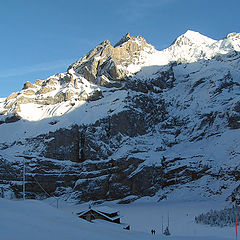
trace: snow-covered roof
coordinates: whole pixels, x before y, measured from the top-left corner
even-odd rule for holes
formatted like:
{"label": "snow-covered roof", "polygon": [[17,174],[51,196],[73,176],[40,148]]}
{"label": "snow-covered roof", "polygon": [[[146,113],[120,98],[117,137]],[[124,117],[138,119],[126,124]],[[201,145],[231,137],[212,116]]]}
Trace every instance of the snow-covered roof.
{"label": "snow-covered roof", "polygon": [[110,217],[99,211],[95,210],[97,213],[103,216],[111,221],[113,221],[121,217],[120,215],[114,216],[115,217]]}
{"label": "snow-covered roof", "polygon": [[92,210],[93,211],[94,211],[108,219],[112,221],[113,221],[121,217],[120,215],[117,215],[113,217],[109,217],[109,216],[105,214],[117,213],[119,211],[112,208],[105,206],[101,206],[96,208],[94,207],[95,208],[90,208],[82,212],[77,213],[78,216],[80,217],[84,215],[88,212]]}
{"label": "snow-covered roof", "polygon": [[84,211],[77,213],[80,217],[81,216],[85,214],[87,212],[92,209],[93,210],[97,212],[105,213],[108,214],[117,213],[118,211],[118,210],[111,208],[107,206],[100,206],[96,207],[92,207]]}
{"label": "snow-covered roof", "polygon": [[107,206],[99,206],[97,207],[93,207],[92,209],[102,212],[109,214],[118,212],[118,210],[111,208]]}
{"label": "snow-covered roof", "polygon": [[83,215],[91,210],[92,209],[88,209],[86,210],[78,213],[76,214],[80,217],[83,216]]}

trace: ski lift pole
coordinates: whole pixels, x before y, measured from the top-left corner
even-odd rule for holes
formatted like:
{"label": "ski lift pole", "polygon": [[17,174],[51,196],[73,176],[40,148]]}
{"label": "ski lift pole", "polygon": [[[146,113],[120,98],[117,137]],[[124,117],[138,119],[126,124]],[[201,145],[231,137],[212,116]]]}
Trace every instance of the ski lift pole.
{"label": "ski lift pole", "polygon": [[236,240],[237,240],[237,233],[238,235],[237,228],[237,214],[235,214],[235,218],[236,232]]}

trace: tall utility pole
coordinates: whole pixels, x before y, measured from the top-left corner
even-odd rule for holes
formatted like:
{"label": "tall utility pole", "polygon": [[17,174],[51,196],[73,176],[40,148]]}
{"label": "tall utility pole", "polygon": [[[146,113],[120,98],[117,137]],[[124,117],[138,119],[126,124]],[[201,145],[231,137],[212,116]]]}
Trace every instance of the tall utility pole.
{"label": "tall utility pole", "polygon": [[169,227],[169,211],[168,213],[168,229]]}
{"label": "tall utility pole", "polygon": [[26,173],[25,166],[25,157],[22,159],[24,159],[23,162],[23,200],[25,200],[25,171]]}
{"label": "tall utility pole", "polygon": [[163,233],[163,215],[162,217],[162,235]]}
{"label": "tall utility pole", "polygon": [[23,175],[22,179],[23,185],[23,200],[25,200],[25,182],[26,178],[25,180],[26,174],[26,160],[31,160],[35,157],[31,156],[23,155],[16,155],[16,157],[20,157],[23,158]]}

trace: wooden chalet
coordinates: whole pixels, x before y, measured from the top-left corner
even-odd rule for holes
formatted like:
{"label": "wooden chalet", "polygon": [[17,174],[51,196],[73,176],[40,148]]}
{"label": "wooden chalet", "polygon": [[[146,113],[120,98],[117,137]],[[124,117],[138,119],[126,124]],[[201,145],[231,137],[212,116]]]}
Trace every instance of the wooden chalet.
{"label": "wooden chalet", "polygon": [[95,208],[89,207],[89,209],[85,211],[77,213],[77,215],[81,218],[86,219],[84,220],[90,221],[98,219],[106,220],[107,221],[120,224],[120,216],[118,211],[106,206],[100,206],[102,207],[97,207]]}

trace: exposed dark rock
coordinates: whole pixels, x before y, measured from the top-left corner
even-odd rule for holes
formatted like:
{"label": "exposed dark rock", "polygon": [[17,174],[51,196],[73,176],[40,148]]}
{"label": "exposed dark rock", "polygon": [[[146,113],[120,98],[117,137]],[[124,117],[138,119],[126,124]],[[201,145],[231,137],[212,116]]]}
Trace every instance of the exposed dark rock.
{"label": "exposed dark rock", "polygon": [[78,73],[85,77],[89,82],[97,83],[97,79],[104,76],[110,80],[120,80],[125,78],[129,73],[117,67],[118,65],[125,64],[125,65],[134,62],[134,60],[138,58],[139,52],[144,49],[147,44],[146,40],[140,36],[136,37],[132,37],[128,34],[120,40],[113,48],[109,41],[104,41],[91,51],[85,56],[75,63],[70,66],[68,70],[72,68]]}
{"label": "exposed dark rock", "polygon": [[20,116],[14,115],[10,117],[8,117],[5,119],[5,123],[12,123],[20,120],[22,118]]}
{"label": "exposed dark rock", "polygon": [[234,114],[232,114],[232,115],[228,117],[228,124],[231,129],[239,129],[240,127],[240,115]]}
{"label": "exposed dark rock", "polygon": [[26,82],[24,85],[23,89],[36,88],[36,86],[30,82]]}

